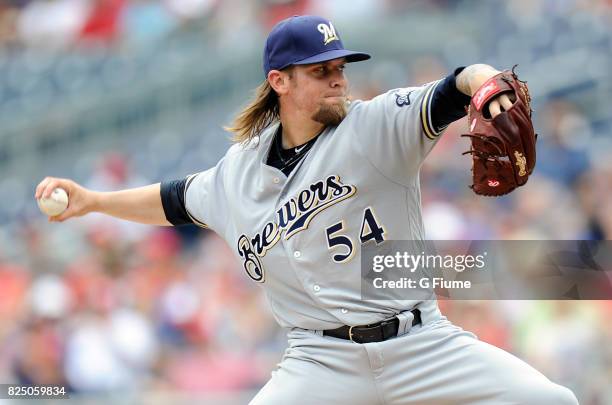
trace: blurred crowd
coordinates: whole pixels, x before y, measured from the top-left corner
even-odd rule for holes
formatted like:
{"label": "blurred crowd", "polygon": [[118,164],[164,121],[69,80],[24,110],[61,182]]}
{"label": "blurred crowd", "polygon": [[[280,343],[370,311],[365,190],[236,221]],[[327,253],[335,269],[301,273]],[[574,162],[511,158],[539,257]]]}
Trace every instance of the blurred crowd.
{"label": "blurred crowd", "polygon": [[328,2],[319,0],[260,0],[256,1],[236,0],[29,0],[4,0],[0,9],[0,44],[7,48],[38,47],[53,49],[65,49],[76,46],[141,44],[151,42],[194,24],[214,26],[213,31],[218,31],[223,35],[242,34],[241,29],[269,28],[279,19],[296,14],[326,14],[349,11],[353,16],[373,11],[384,12],[398,1],[377,1],[369,0]]}
{"label": "blurred crowd", "polygon": [[74,394],[100,394],[114,392],[137,393],[175,391],[206,393],[256,389],[266,381],[284,346],[284,338],[265,309],[265,304],[259,292],[240,272],[227,245],[212,233],[204,233],[187,249],[180,235],[171,229],[148,229],[130,242],[125,238],[122,227],[106,223],[88,227],[77,255],[69,264],[55,272],[51,263],[35,263],[47,259],[44,250],[44,229],[26,229],[32,263],[27,266],[0,264],[0,381],[27,384],[64,384]]}
{"label": "blurred crowd", "polygon": [[[470,0],[430,0],[426,1],[380,0],[209,0],[1,0],[0,5],[0,47],[11,49],[27,47],[39,47],[51,49],[65,49],[76,46],[141,44],[151,42],[180,30],[194,25],[209,26],[224,36],[243,35],[257,27],[268,29],[280,19],[297,14],[329,15],[343,21],[365,17],[382,17],[409,11],[415,8],[448,9],[464,7]],[[546,0],[532,1],[518,0],[506,5],[520,19],[520,24],[529,24],[553,14],[585,10],[595,13],[606,11],[610,0]]]}
{"label": "blurred crowd", "polygon": [[[213,233],[194,227],[158,228],[133,224],[94,215],[60,224],[48,224],[35,208],[33,198],[27,211],[0,231],[0,383],[66,384],[73,393],[97,395],[108,392],[185,392],[202,393],[256,390],[264,384],[286,345],[284,335],[272,318],[259,288],[245,276],[231,249]],[[562,92],[535,99],[538,161],[535,173],[524,187],[501,199],[477,198],[470,190],[469,156],[459,157],[470,145],[459,135],[468,131],[465,118],[451,125],[425,163],[421,176],[424,220],[428,239],[612,239],[612,154],[610,117],[592,117],[592,111]],[[470,2],[445,0],[420,2],[360,0],[247,0],[7,0],[0,2],[0,45],[5,51],[43,48],[59,50],[92,43],[114,46],[147,44],[180,30],[211,26],[222,42],[233,42],[255,25],[265,31],[279,19],[292,14],[315,13],[346,20],[366,16],[380,17],[408,11],[416,6],[450,11]],[[612,404],[612,303],[608,301],[487,301],[479,302],[441,301],[442,310],[453,322],[476,333],[479,338],[520,356],[555,381],[572,388],[583,405]],[[179,163],[169,159],[197,160],[204,148],[190,146],[174,152],[158,139],[150,136],[146,147],[137,141],[132,149],[100,155],[92,166],[76,165],[66,177],[80,175],[85,185],[97,190],[114,190],[161,181],[156,175]],[[423,83],[440,78],[452,68],[438,55],[417,55],[408,62],[372,61],[370,73],[353,82],[354,97],[366,99],[387,90],[392,83]],[[610,15],[610,0],[519,0],[502,3],[516,25],[530,26],[547,17],[582,12],[595,16]]]}
{"label": "blurred crowd", "polygon": [[7,48],[37,47],[51,49],[65,49],[75,46],[96,46],[135,42],[144,43],[169,34],[173,31],[191,22],[205,17],[210,13],[217,2],[213,0],[166,0],[162,1],[142,0],[5,0],[0,7],[0,43]]}

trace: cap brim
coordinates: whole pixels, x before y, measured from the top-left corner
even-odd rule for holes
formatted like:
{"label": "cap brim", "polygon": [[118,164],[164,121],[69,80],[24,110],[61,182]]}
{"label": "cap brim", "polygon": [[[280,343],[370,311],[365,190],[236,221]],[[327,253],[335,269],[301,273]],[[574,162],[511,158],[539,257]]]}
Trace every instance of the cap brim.
{"label": "cap brim", "polygon": [[358,52],[343,49],[341,50],[333,50],[327,51],[311,57],[291,63],[295,65],[311,64],[325,62],[330,60],[342,58],[346,58],[348,63],[355,62],[367,60],[371,58],[369,54]]}

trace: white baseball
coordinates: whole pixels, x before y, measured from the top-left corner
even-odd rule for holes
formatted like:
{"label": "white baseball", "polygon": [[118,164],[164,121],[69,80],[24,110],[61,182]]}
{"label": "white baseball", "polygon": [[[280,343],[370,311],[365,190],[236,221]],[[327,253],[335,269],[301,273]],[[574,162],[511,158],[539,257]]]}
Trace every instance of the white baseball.
{"label": "white baseball", "polygon": [[68,196],[65,190],[61,188],[55,188],[49,198],[42,198],[37,200],[39,208],[42,212],[48,216],[54,216],[59,215],[67,209],[68,203]]}

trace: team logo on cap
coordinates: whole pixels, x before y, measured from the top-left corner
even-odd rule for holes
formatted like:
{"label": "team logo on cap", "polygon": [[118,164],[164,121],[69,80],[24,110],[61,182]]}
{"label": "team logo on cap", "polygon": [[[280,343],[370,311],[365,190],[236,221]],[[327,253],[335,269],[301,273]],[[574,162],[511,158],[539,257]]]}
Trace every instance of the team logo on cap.
{"label": "team logo on cap", "polygon": [[336,33],[334,28],[331,22],[329,22],[329,25],[322,23],[317,26],[317,30],[324,35],[324,45],[326,45],[335,40],[340,40]]}

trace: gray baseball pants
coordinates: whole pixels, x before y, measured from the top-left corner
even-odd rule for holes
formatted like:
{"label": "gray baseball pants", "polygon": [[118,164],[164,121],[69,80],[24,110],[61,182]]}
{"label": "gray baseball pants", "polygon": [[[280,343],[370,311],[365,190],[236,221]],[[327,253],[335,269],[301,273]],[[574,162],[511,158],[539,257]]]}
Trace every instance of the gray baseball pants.
{"label": "gray baseball pants", "polygon": [[405,334],[382,342],[361,344],[322,335],[321,331],[294,329],[288,333],[289,345],[281,362],[268,382],[249,404],[252,405],[285,405],[289,404],[310,405],[332,404],[337,405],[372,405],[379,404],[394,405],[495,404],[574,405],[579,402],[570,390],[552,382],[539,372],[518,358],[494,346],[480,341],[472,334],[450,323],[445,317],[438,315],[436,319],[424,320],[424,324],[413,327]]}

